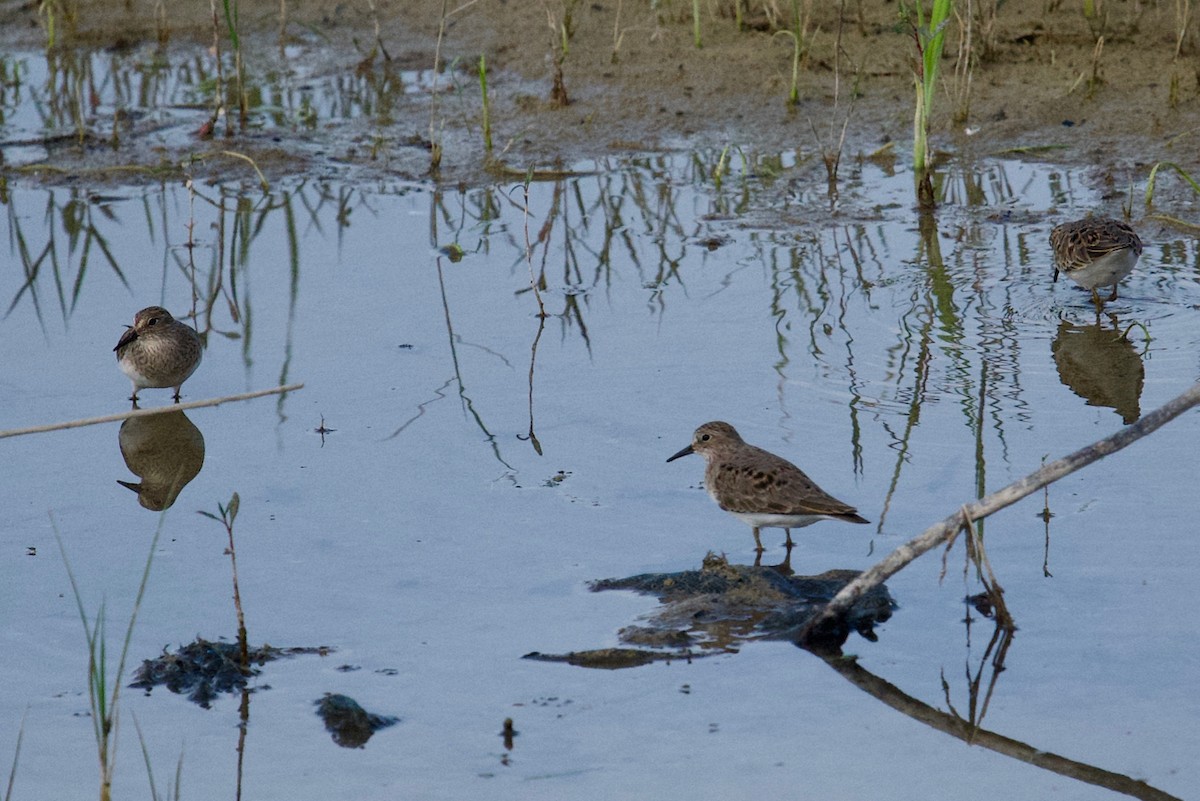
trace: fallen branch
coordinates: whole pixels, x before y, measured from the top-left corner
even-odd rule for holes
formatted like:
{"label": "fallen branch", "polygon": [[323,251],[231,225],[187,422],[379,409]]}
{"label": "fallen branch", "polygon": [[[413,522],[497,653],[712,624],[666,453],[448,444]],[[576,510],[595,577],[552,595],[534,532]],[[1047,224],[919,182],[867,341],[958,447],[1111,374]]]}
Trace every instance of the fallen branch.
{"label": "fallen branch", "polygon": [[803,629],[800,636],[802,642],[809,641],[826,621],[844,616],[854,602],[865,593],[902,569],[918,557],[954,536],[964,525],[985,518],[1042,488],[1144,437],[1200,402],[1200,383],[1113,435],[1048,464],[1031,474],[983,498],[965,505],[915,538],[897,548],[881,561],[864,572],[844,587]]}
{"label": "fallen branch", "polygon": [[120,421],[128,419],[219,405],[225,403],[247,400],[273,394],[280,394],[301,389],[305,384],[297,383],[269,389],[192,402],[178,403],[168,406],[143,409],[136,408],[126,412],[59,423],[0,431],[0,439],[29,434],[60,430]]}

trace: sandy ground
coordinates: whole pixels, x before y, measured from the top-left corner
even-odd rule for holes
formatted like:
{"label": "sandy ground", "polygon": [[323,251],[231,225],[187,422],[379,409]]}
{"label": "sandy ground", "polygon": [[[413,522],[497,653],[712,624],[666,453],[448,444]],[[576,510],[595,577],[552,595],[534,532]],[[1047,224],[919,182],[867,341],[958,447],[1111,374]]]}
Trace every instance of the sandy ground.
{"label": "sandy ground", "polygon": [[[901,160],[911,153],[914,39],[895,2],[855,2],[837,3],[812,2],[797,106],[788,106],[793,38],[772,28],[772,7],[751,0],[746,31],[736,27],[730,0],[702,0],[701,49],[693,44],[690,2],[627,0],[480,0],[451,9],[446,19],[441,61],[453,64],[461,90],[445,94],[434,111],[407,109],[386,133],[408,156],[388,160],[386,169],[403,174],[428,173],[430,142],[443,144],[442,177],[466,180],[484,162],[475,66],[481,53],[487,56],[495,147],[505,165],[519,171],[619,152],[734,145],[760,152],[835,152],[846,119],[846,158],[893,143]],[[966,19],[950,21],[934,118],[934,144],[942,150],[981,155],[1016,148],[1051,148],[1047,159],[1095,165],[1107,173],[1140,170],[1157,160],[1173,160],[1194,171],[1200,151],[1200,22],[1191,19],[1178,57],[1175,2],[1099,2],[1097,18],[1085,19],[1079,3],[1044,0],[1008,0],[991,22],[977,12],[971,24],[975,55],[969,84],[955,72]],[[323,43],[326,74],[357,70],[427,69],[434,64],[443,5],[435,0],[384,0],[335,3],[283,0],[287,39]],[[154,3],[132,0],[114,12],[106,1],[80,0],[72,37],[87,46],[128,47],[158,38]],[[280,41],[281,1],[241,1],[241,20],[250,72]],[[168,47],[213,40],[207,4],[167,4]],[[38,46],[46,40],[34,2],[0,8],[0,24],[10,45]],[[361,137],[338,155],[343,160],[366,162]],[[567,105],[554,101],[556,62],[560,62]],[[362,61],[377,37],[385,57]],[[565,56],[561,30],[570,19]]]}

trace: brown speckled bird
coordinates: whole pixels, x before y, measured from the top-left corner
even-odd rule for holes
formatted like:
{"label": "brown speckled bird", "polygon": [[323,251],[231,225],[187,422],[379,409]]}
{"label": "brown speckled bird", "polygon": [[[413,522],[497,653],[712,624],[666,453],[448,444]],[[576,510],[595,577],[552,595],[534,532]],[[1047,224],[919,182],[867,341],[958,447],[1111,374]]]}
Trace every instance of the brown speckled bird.
{"label": "brown speckled bird", "polygon": [[175,388],[174,401],[179,402],[181,385],[191,376],[201,362],[202,348],[199,336],[193,328],[185,323],[175,320],[167,310],[158,306],[150,306],[136,313],[133,325],[126,330],[115,347],[119,367],[132,382],[133,392],[131,399],[136,406],[138,391],[144,388]]}
{"label": "brown speckled bird", "polygon": [[705,488],[720,507],[752,527],[758,553],[764,551],[758,529],[766,527],[784,528],[787,533],[787,546],[792,547],[790,529],[804,527],[825,518],[863,524],[870,522],[857,514],[857,510],[826,493],[802,471],[789,461],[745,442],[731,424],[715,420],[700,426],[695,432],[691,444],[669,458],[668,462],[695,452],[706,459]]}
{"label": "brown speckled bird", "polygon": [[1056,226],[1050,234],[1050,243],[1055,259],[1055,282],[1060,271],[1084,289],[1090,290],[1093,302],[1098,310],[1105,304],[1096,290],[1101,287],[1112,285],[1112,291],[1107,301],[1117,300],[1117,283],[1131,273],[1143,249],[1142,242],[1131,226],[1121,221],[1107,218],[1088,218]]}

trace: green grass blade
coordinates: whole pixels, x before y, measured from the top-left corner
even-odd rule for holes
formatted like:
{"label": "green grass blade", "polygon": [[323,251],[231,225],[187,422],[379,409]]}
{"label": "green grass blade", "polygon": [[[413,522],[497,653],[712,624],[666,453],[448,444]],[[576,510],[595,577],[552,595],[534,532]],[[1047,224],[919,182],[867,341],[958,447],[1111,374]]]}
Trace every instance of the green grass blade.
{"label": "green grass blade", "polygon": [[102,601],[95,620],[89,622],[77,580],[70,565],[60,533],[52,514],[51,523],[68,576],[88,644],[88,687],[93,726],[100,766],[103,799],[111,785],[112,768],[115,763],[118,723],[117,712],[122,679],[134,628],[147,586],[155,550],[163,529],[166,515],[162,513],[159,519],[150,547],[111,686],[111,695],[106,691],[110,683],[107,667],[106,602]]}
{"label": "green grass blade", "polygon": [[152,768],[151,760],[145,738],[136,715],[134,713],[133,720],[141,749],[148,777],[152,801],[159,801],[159,795],[157,791]]}
{"label": "green grass blade", "polygon": [[1150,172],[1147,180],[1147,184],[1145,192],[1145,205],[1147,209],[1151,208],[1158,174],[1161,167],[1170,167],[1186,182],[1190,185],[1195,192],[1200,196],[1200,184],[1192,176],[1176,163],[1160,161],[1155,163]]}
{"label": "green grass blade", "polygon": [[1147,184],[1145,192],[1145,204],[1146,208],[1150,208],[1152,204],[1152,198],[1156,184],[1157,174],[1162,162],[1156,162],[1151,169],[1147,180]]}
{"label": "green grass blade", "polygon": [[236,1],[231,5],[230,0],[222,0],[225,19],[229,30],[230,40],[232,45],[236,50],[239,46],[238,33],[238,11]]}

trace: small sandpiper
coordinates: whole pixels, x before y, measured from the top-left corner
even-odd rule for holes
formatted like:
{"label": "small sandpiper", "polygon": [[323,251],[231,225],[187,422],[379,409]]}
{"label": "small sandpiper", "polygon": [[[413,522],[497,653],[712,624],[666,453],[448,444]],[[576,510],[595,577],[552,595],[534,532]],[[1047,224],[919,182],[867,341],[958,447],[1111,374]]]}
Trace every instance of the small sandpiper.
{"label": "small sandpiper", "polygon": [[167,310],[158,306],[150,306],[136,313],[133,324],[124,332],[115,348],[119,367],[132,382],[133,392],[131,399],[136,407],[138,391],[144,388],[175,388],[174,400],[179,403],[181,385],[189,378],[199,365],[202,355],[201,341],[195,330],[185,323],[175,320]]}
{"label": "small sandpiper", "polygon": [[1117,283],[1131,273],[1143,249],[1142,242],[1131,226],[1124,222],[1108,218],[1088,218],[1056,226],[1049,236],[1055,262],[1054,282],[1060,271],[1089,292],[1098,311],[1106,301],[1101,299],[1096,289],[1111,285],[1112,291],[1107,301],[1117,300]]}
{"label": "small sandpiper", "polygon": [[714,420],[701,426],[695,431],[691,444],[669,458],[668,462],[695,452],[706,459],[705,488],[721,508],[752,527],[758,554],[764,551],[758,530],[765,527],[784,528],[787,534],[787,548],[793,547],[789,529],[804,527],[825,518],[865,524],[870,522],[859,515],[856,509],[829,495],[792,463],[763,449],[747,444],[729,423]]}

